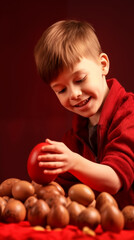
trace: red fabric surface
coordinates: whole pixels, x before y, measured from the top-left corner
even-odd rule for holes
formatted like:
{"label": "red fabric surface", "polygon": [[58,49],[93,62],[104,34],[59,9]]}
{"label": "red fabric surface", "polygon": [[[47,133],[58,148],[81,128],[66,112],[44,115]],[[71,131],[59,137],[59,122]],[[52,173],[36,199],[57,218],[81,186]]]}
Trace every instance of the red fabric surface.
{"label": "red fabric surface", "polygon": [[70,240],[72,239],[77,240],[75,239],[84,240],[130,240],[134,240],[134,231],[130,230],[123,230],[119,233],[107,232],[103,232],[100,226],[96,229],[96,236],[92,237],[83,233],[83,232],[76,227],[74,226],[69,225],[63,229],[59,231],[52,230],[50,231],[46,230],[42,231],[33,230],[28,221],[24,221],[17,224],[12,223],[8,224],[0,223],[0,239],[17,240],[40,240],[44,239],[51,240]]}

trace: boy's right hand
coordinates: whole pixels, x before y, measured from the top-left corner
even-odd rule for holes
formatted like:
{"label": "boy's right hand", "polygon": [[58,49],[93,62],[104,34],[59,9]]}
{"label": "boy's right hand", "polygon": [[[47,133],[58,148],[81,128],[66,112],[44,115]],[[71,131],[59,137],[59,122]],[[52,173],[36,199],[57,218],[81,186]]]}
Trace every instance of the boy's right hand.
{"label": "boy's right hand", "polygon": [[38,156],[39,166],[44,168],[45,169],[44,172],[46,174],[59,174],[72,170],[77,161],[78,155],[77,153],[73,152],[62,142],[53,141],[48,139],[45,142],[49,144],[44,146],[40,149],[46,154],[42,154]]}

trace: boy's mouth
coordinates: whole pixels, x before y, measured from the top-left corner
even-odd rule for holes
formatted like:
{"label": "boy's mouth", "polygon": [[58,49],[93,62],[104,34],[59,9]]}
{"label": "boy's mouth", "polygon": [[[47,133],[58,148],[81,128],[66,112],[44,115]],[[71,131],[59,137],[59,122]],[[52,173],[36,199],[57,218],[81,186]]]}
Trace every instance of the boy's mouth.
{"label": "boy's mouth", "polygon": [[88,98],[73,106],[76,107],[83,107],[84,106],[88,103],[91,98],[91,97]]}

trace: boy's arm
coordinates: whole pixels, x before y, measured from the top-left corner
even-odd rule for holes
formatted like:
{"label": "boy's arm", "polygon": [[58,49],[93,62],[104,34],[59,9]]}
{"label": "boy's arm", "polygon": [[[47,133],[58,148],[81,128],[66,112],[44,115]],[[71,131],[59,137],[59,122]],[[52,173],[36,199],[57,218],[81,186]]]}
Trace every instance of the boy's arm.
{"label": "boy's arm", "polygon": [[70,172],[71,173],[80,180],[80,181],[89,186],[93,189],[99,191],[99,192],[106,191],[112,194],[116,194],[121,188],[122,187],[122,183],[119,177],[115,171],[110,166],[102,164],[99,164],[88,160],[78,154],[77,155],[77,160],[75,161],[76,163],[73,168]]}
{"label": "boy's arm", "polygon": [[77,178],[83,183],[89,186],[93,189],[100,192],[101,191],[107,191],[112,194],[116,194],[120,189],[122,185],[121,181],[116,172],[110,167],[106,165],[93,162],[70,150],[64,143],[56,142],[57,141],[46,140],[51,144],[46,146],[41,149],[48,152],[48,153],[44,155],[40,155],[38,158],[39,162],[39,166],[45,169],[44,172],[46,174],[60,174],[65,172],[69,172],[75,176]]}

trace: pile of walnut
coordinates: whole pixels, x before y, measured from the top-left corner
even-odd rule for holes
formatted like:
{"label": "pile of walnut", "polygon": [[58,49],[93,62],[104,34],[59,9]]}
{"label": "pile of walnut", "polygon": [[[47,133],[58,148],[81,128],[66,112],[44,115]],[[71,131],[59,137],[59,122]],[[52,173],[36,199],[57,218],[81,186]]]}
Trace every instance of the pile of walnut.
{"label": "pile of walnut", "polygon": [[54,181],[48,184],[43,186],[36,183],[32,181],[31,183],[27,181],[14,178],[10,178],[3,181],[0,185],[0,221],[7,223],[15,223],[26,220],[33,226],[40,226],[44,228],[50,226],[51,229],[59,228],[63,228],[68,225],[74,225],[81,229],[87,227],[94,231],[100,223],[103,230],[106,231],[118,232],[124,229],[134,229],[134,206],[127,206],[121,210],[118,207],[117,203],[113,197],[109,194],[105,192],[100,193],[95,200],[95,195],[91,188],[83,184],[76,184],[71,187],[68,192],[67,196],[66,196],[63,188],[59,184]]}

